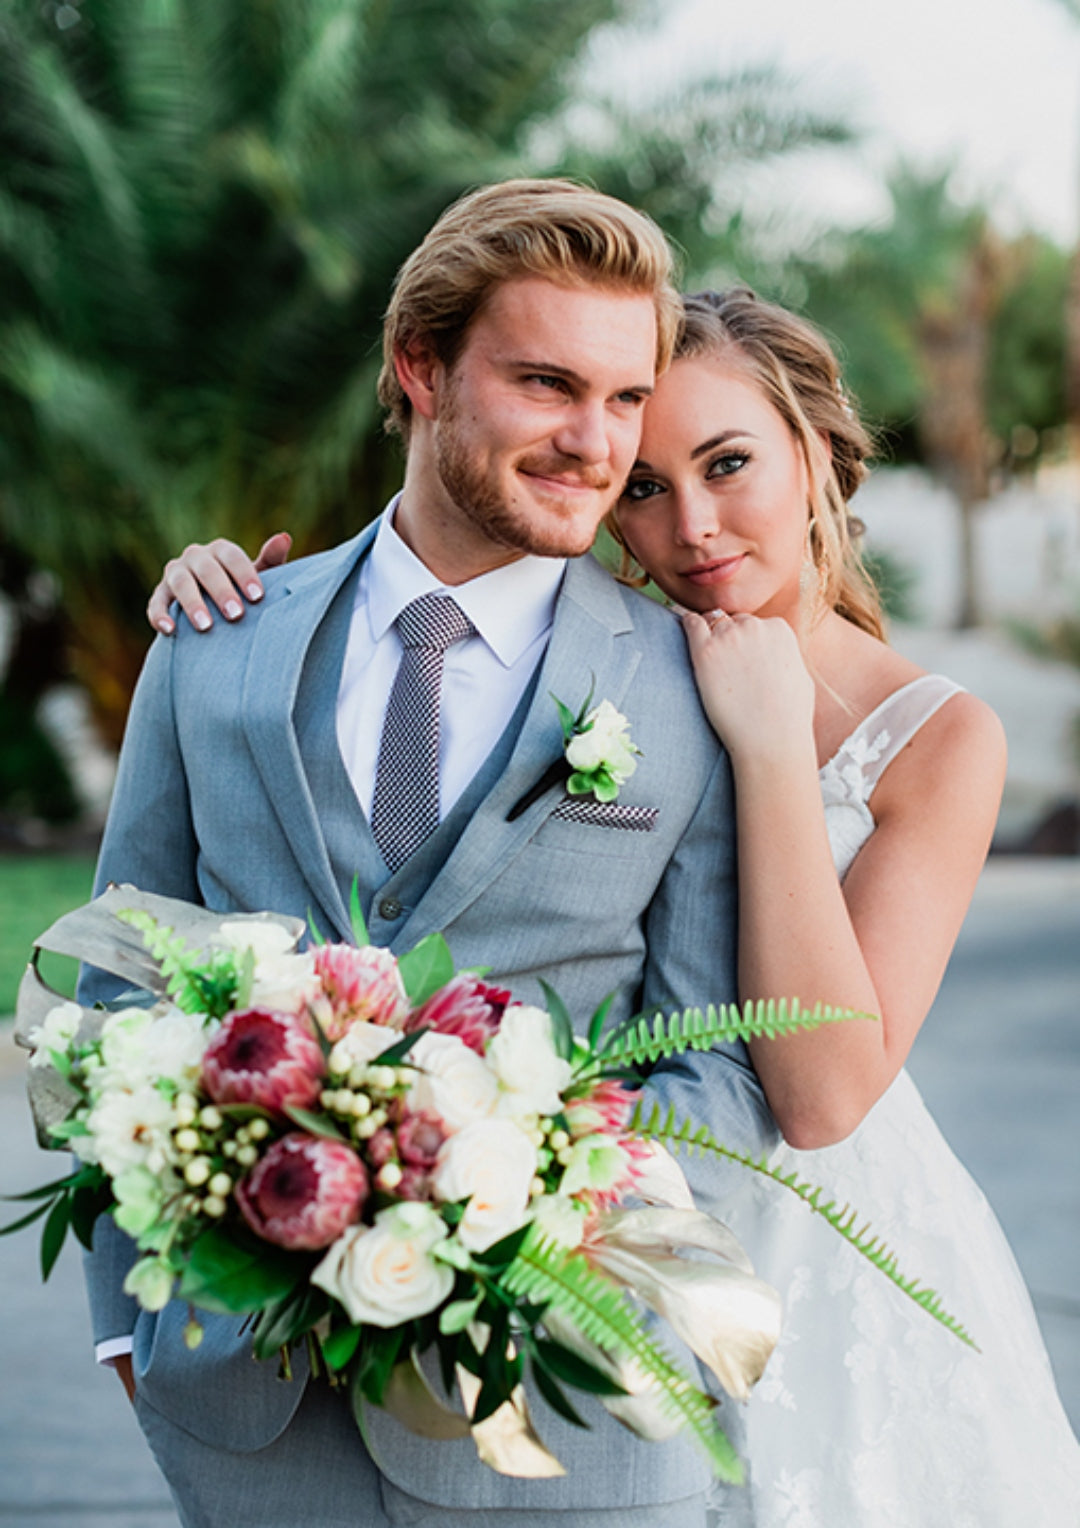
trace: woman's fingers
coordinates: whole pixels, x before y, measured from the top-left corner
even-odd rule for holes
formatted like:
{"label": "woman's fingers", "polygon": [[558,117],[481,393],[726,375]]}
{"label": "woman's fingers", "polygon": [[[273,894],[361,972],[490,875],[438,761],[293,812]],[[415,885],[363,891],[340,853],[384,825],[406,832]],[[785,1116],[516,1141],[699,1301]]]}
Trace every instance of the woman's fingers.
{"label": "woman's fingers", "polygon": [[[176,628],[169,610],[170,601],[176,600],[196,630],[205,631],[213,625],[212,606],[229,621],[239,620],[244,612],[243,597],[252,602],[262,600],[264,590],[256,566],[238,545],[222,537],[206,545],[194,543],[188,546],[180,557],[167,563],[161,580],[153,592],[147,607],[148,620],[157,630],[170,635]],[[259,568],[275,566],[287,560],[291,542],[288,533],[279,533],[266,541],[260,552]]]}

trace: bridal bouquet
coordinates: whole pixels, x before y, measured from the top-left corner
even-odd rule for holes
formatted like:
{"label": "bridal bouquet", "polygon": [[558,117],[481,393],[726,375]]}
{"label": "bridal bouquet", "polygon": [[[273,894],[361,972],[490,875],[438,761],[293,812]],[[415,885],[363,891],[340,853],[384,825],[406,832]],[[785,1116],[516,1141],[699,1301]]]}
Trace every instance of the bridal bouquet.
{"label": "bridal bouquet", "polygon": [[[358,1419],[363,1403],[385,1408],[413,1431],[442,1439],[471,1436],[483,1461],[506,1473],[535,1476],[563,1473],[534,1430],[522,1384],[526,1371],[552,1409],[571,1422],[582,1421],[566,1389],[586,1391],[642,1436],[657,1439],[688,1427],[721,1478],[739,1479],[739,1462],[714,1417],[715,1402],[668,1357],[645,1315],[659,1313],[732,1396],[746,1397],[779,1337],[780,1303],[723,1225],[694,1207],[680,1170],[660,1140],[724,1151],[707,1133],[642,1109],[634,1068],[661,1055],[750,1033],[782,1032],[841,1016],[826,1012],[696,1010],[605,1030],[606,1003],[579,1038],[559,997],[545,987],[546,1008],[522,1004],[475,972],[456,973],[445,941],[435,934],[400,959],[368,942],[356,907],[356,946],[321,943],[301,951],[302,924],[267,914],[227,917],[119,886],[64,919],[38,941],[121,975],[158,1000],[105,1013],[58,1001],[30,967],[19,1000],[38,1126],[47,1145],[72,1148],[81,1164],[68,1177],[19,1197],[37,1203],[11,1230],[44,1216],[42,1262],[47,1276],[70,1226],[87,1246],[96,1217],[108,1213],[139,1249],[124,1288],[147,1310],[177,1297],[190,1303],[189,1345],[202,1338],[197,1310],[249,1317],[255,1356],[266,1359],[304,1341],[313,1365],[347,1390]],[[430,1353],[440,1385],[420,1363]]]}

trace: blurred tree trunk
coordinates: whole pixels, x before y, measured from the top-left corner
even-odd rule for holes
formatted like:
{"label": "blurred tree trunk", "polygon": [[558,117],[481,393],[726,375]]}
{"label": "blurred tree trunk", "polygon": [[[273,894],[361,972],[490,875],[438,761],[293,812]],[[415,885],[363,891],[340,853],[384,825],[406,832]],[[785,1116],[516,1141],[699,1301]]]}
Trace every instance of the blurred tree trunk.
{"label": "blurred tree trunk", "polygon": [[986,403],[991,324],[1000,288],[1003,263],[1001,249],[987,226],[966,253],[959,279],[948,301],[939,301],[919,315],[918,340],[925,370],[925,389],[917,426],[927,460],[954,492],[960,509],[960,600],[956,623],[960,629],[976,625],[979,619],[978,582],[975,541],[977,508],[988,496],[991,440],[987,422]]}

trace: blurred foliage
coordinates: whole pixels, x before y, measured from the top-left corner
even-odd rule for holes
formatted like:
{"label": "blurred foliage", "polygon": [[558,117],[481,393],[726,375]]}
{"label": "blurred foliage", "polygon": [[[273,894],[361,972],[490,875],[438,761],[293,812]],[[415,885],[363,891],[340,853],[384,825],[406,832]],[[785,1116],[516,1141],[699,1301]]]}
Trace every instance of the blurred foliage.
{"label": "blurred foliage", "polygon": [[917,574],[910,564],[893,552],[882,549],[866,549],[863,553],[864,565],[880,594],[884,613],[889,620],[911,622],[917,618],[917,603],[916,598]]}
{"label": "blurred foliage", "polygon": [[[94,856],[87,855],[0,855],[0,1016],[13,1012],[18,987],[35,939],[58,918],[90,899],[94,872]],[[38,967],[47,983],[65,996],[73,996],[79,964],[73,959],[43,951]]]}
{"label": "blurred foliage", "polygon": [[116,737],[146,639],[141,607],[163,561],[190,540],[222,533],[256,546],[268,531],[288,524],[301,550],[349,536],[380,508],[400,478],[400,458],[382,435],[374,397],[381,315],[396,268],[446,204],[471,185],[517,173],[575,172],[652,210],[697,264],[711,242],[737,239],[740,222],[724,204],[716,167],[844,137],[843,124],[798,110],[790,83],[768,72],[699,84],[686,96],[628,117],[609,104],[580,101],[573,68],[597,26],[636,19],[631,0],[317,0],[0,0],[0,542],[21,546],[62,578],[76,671]]}

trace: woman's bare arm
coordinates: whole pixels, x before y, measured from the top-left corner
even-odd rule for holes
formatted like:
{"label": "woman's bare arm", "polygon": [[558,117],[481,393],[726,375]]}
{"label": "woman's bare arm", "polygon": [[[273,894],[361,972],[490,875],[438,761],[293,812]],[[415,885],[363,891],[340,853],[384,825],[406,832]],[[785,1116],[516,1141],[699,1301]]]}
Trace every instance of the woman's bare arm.
{"label": "woman's bare arm", "polygon": [[826,832],[805,670],[792,635],[780,623],[738,619],[713,634],[691,617],[687,634],[706,708],[730,750],[735,778],[740,882],[740,987],[744,997],[796,996],[807,1005],[819,1001],[878,1014],[881,1022],[853,1021],[786,1038],[751,1042],[751,1054],[777,1122],[789,1143],[804,1150],[830,1144],[853,1130],[899,1072],[937,991],[990,843],[1004,777],[1005,753],[1002,728],[991,710],[970,694],[953,697],[927,722],[885,772],[870,802],[877,826],[840,886]]}

